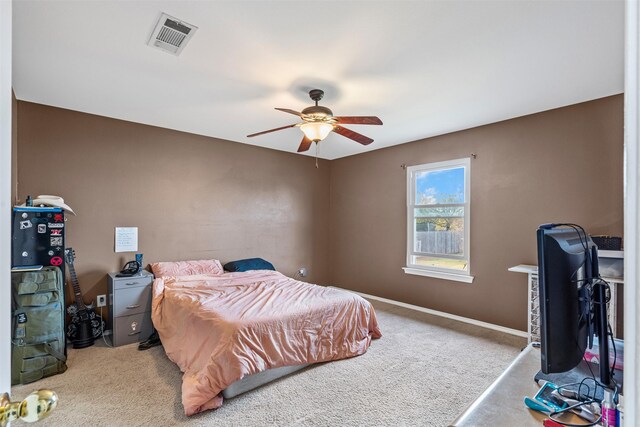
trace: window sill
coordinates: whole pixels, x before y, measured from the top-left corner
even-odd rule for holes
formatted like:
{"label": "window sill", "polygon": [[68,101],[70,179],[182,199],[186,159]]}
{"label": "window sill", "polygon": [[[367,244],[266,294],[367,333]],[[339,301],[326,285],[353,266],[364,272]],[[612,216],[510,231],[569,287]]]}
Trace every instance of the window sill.
{"label": "window sill", "polygon": [[418,275],[423,276],[436,278],[455,281],[467,283],[472,283],[474,279],[474,276],[464,274],[460,274],[445,272],[430,270],[408,267],[404,267],[403,269],[406,274]]}

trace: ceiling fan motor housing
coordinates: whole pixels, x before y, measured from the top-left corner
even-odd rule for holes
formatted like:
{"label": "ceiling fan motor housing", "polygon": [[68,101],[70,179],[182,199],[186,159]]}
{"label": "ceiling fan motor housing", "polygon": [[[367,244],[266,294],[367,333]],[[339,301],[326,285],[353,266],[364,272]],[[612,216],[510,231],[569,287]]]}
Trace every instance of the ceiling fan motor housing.
{"label": "ceiling fan motor housing", "polygon": [[301,113],[305,121],[327,121],[333,117],[333,113],[329,108],[321,106],[312,106],[304,109]]}

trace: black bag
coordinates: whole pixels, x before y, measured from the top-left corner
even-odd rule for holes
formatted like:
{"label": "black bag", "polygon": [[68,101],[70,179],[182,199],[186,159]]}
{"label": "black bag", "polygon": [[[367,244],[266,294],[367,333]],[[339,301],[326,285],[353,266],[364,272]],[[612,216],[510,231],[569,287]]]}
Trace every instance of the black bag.
{"label": "black bag", "polygon": [[64,330],[64,308],[63,293],[64,283],[61,270],[57,267],[44,267],[41,271],[21,272],[12,272],[12,353],[11,384],[26,384],[48,376],[66,371],[66,344]]}

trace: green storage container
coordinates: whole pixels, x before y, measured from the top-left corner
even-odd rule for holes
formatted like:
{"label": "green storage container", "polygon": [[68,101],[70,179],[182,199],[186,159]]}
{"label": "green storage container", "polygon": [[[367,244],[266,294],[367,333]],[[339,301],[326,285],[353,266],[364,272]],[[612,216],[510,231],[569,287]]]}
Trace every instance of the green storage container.
{"label": "green storage container", "polygon": [[12,385],[19,384],[26,384],[54,374],[61,373],[66,370],[66,345],[64,329],[65,314],[63,297],[64,282],[61,270],[57,267],[44,267],[41,271],[21,272],[12,272],[12,360],[11,379]]}

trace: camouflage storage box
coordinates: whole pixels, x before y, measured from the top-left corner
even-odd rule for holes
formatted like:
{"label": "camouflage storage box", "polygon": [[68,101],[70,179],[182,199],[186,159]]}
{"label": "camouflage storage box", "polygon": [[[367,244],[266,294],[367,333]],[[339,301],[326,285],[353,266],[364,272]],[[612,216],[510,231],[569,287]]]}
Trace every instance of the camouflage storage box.
{"label": "camouflage storage box", "polygon": [[64,372],[66,368],[66,344],[64,330],[64,310],[63,291],[64,283],[61,270],[57,267],[44,267],[41,271],[19,272],[12,272],[12,360],[11,381],[12,385],[29,383],[51,375]]}

